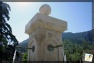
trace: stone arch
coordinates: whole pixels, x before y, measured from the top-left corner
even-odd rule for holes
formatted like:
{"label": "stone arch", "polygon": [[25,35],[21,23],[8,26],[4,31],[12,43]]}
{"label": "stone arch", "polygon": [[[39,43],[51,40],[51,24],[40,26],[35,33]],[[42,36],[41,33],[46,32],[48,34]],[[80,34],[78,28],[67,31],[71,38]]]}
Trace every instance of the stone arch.
{"label": "stone arch", "polygon": [[29,48],[32,48],[34,45],[34,51],[31,50],[33,49],[29,49],[29,56],[28,56],[30,61],[34,60],[32,61],[34,61],[36,56],[35,56],[37,52],[38,48],[36,40],[34,37],[32,37],[29,42],[31,43],[28,44]]}

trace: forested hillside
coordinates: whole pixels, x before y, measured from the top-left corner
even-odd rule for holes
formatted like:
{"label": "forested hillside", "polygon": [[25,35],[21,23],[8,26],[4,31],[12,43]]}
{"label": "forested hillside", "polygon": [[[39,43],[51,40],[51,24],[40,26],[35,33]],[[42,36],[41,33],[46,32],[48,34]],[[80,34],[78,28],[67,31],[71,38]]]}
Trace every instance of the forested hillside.
{"label": "forested hillside", "polygon": [[91,45],[92,43],[92,31],[88,31],[84,32],[74,33],[69,32],[65,33],[62,34],[62,39],[63,41],[67,39],[68,40],[69,40],[74,43],[78,44],[82,44],[83,40],[88,41]]}

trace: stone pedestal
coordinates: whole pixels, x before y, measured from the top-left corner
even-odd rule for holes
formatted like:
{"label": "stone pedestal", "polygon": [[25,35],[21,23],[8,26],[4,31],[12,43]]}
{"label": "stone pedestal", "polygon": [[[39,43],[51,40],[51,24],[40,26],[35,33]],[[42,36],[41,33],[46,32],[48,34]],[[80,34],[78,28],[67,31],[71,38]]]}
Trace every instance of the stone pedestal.
{"label": "stone pedestal", "polygon": [[33,49],[28,49],[28,61],[63,61],[63,58],[62,47],[58,45],[62,45],[62,32],[66,30],[67,28],[67,22],[66,22],[62,20],[51,17],[50,16],[39,13],[37,13],[28,23],[25,28],[25,34],[26,32],[29,36],[29,40],[28,47]]}

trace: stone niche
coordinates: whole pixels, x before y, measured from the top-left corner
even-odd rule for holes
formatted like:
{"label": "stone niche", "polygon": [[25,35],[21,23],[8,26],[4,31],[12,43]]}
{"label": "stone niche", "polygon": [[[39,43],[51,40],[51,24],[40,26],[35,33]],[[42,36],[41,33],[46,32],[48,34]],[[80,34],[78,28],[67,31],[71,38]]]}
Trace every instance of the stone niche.
{"label": "stone niche", "polygon": [[[49,9],[49,5],[45,4],[44,4],[40,10],[42,9],[42,11],[40,13],[36,13],[36,14],[27,24],[25,28],[25,34],[26,32],[29,36],[29,39],[28,48],[34,48],[32,49],[28,49],[28,61],[63,61],[64,57],[63,59],[63,55],[62,48],[64,47],[56,47],[54,46],[62,45],[62,31],[63,33],[66,29],[67,31],[67,22],[59,19],[48,16],[48,15],[51,11]],[[45,6],[46,10],[42,8],[44,8]],[[45,11],[42,13],[43,9]]]}

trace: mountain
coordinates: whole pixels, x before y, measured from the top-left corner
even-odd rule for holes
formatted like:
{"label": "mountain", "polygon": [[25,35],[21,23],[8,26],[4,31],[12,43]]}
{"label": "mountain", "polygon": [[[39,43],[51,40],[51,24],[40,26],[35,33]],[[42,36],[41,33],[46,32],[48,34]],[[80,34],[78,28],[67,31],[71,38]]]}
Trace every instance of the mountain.
{"label": "mountain", "polygon": [[[20,45],[17,46],[27,47],[28,46],[28,42],[29,42],[27,38],[26,40],[25,40],[18,44]],[[17,50],[24,52],[28,50],[21,48]]]}
{"label": "mountain", "polygon": [[[83,32],[76,33],[66,32],[62,33],[62,41],[67,40],[71,41],[72,42],[77,44],[81,44],[83,40],[84,40],[90,43],[90,44],[94,43],[92,41],[92,30]],[[19,42],[19,46],[27,47],[28,46],[28,42],[29,42],[27,38],[26,40],[25,40],[20,43]],[[18,50],[25,51],[27,50],[21,49]]]}
{"label": "mountain", "polygon": [[68,40],[69,40],[74,43],[81,44],[83,40],[88,41],[91,45],[92,43],[92,31],[91,30],[89,31],[76,33],[73,33],[69,32],[65,33],[62,34],[62,39],[63,41],[67,39]]}

